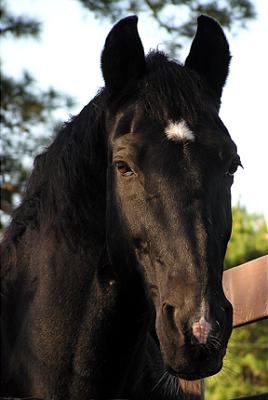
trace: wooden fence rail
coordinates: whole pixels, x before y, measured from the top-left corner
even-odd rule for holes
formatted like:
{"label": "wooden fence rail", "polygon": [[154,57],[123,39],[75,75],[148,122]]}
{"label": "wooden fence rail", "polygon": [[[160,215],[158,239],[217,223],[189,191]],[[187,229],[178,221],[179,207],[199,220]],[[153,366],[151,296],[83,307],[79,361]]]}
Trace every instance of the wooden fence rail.
{"label": "wooden fence rail", "polygon": [[238,327],[268,317],[268,255],[267,255],[228,270],[224,272],[223,281],[223,285],[225,293],[230,302],[232,303],[234,311],[233,318],[233,326]]}
{"label": "wooden fence rail", "polygon": [[[233,327],[238,328],[241,326],[261,320],[268,317],[268,255],[262,257],[225,271],[223,277],[223,285],[226,296],[233,305]],[[233,400],[268,400],[268,393],[242,397]]]}

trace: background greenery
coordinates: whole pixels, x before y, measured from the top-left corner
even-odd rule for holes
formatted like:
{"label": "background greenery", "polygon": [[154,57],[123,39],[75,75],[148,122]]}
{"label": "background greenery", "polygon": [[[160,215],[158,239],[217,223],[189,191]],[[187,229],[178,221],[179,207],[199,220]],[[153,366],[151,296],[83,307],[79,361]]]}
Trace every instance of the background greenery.
{"label": "background greenery", "polygon": [[[1,208],[3,217],[10,215],[15,203],[20,199],[30,168],[30,160],[51,140],[46,132],[52,133],[60,122],[56,117],[56,111],[62,107],[72,109],[73,101],[69,95],[58,93],[53,87],[44,91],[39,88],[38,84],[27,70],[19,81],[1,72],[1,123],[2,195]],[[256,17],[254,2],[250,0],[165,0],[76,0],[99,19],[107,18],[113,21],[130,13],[144,13],[154,20],[165,33],[165,44],[169,54],[178,55],[181,47],[194,33],[196,17],[202,12],[217,18],[225,28],[237,33],[241,28],[245,28],[248,21]],[[223,400],[247,394],[253,394],[268,391],[267,378],[268,369],[267,362],[268,357],[267,340],[268,325],[267,320],[234,331],[230,343],[223,371],[206,381],[206,400]],[[225,262],[226,269],[268,253],[268,238],[267,225],[262,215],[251,214],[238,203],[233,209],[233,232],[229,245]],[[0,30],[3,40],[9,36],[16,40],[26,37],[37,40],[43,28],[41,22],[25,17],[14,17],[8,8],[8,1],[2,1],[0,8],[1,19]]]}
{"label": "background greenery", "polygon": [[[222,371],[215,376],[206,380],[206,400],[229,400],[244,395],[250,395],[268,392],[268,319],[233,330],[229,344],[227,353]],[[247,212],[246,208],[242,206],[238,203],[233,209],[233,228],[225,259],[225,269],[236,266],[266,254],[268,254],[268,236],[267,223],[262,215]]]}

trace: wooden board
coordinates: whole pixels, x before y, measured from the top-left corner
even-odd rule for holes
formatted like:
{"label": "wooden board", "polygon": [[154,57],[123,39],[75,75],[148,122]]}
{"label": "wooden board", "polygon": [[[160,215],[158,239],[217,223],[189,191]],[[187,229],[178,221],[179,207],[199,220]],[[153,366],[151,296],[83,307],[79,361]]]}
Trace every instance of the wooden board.
{"label": "wooden board", "polygon": [[226,296],[232,304],[234,309],[233,320],[233,326],[236,327],[243,325],[268,317],[268,255],[262,257],[225,271],[223,275],[223,285]]}

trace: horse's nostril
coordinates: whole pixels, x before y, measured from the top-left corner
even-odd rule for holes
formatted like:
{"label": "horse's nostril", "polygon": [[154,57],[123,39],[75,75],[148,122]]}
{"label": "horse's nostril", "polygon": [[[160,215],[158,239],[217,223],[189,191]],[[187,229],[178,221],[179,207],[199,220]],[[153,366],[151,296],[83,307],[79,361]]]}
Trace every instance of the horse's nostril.
{"label": "horse's nostril", "polygon": [[216,314],[217,314],[217,319],[215,322],[214,328],[216,332],[221,332],[224,328],[226,324],[231,324],[232,319],[233,311],[231,303],[226,300],[226,302],[220,306]]}
{"label": "horse's nostril", "polygon": [[174,318],[175,308],[172,306],[168,304],[164,304],[163,307],[163,309],[167,317],[167,318],[169,321],[174,320]]}
{"label": "horse's nostril", "polygon": [[165,317],[171,328],[176,329],[175,314],[175,307],[171,306],[173,305],[168,304],[164,303],[166,304],[163,304],[163,313],[165,316]]}

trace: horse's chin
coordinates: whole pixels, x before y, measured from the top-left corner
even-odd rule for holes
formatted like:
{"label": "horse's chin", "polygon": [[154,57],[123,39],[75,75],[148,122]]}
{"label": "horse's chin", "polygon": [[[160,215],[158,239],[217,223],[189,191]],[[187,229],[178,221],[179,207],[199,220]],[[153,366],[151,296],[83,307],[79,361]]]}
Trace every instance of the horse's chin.
{"label": "horse's chin", "polygon": [[221,369],[223,365],[223,358],[225,354],[225,349],[219,353],[218,352],[214,354],[209,357],[204,358],[201,356],[199,357],[197,352],[195,356],[191,351],[188,352],[186,347],[181,349],[177,353],[175,357],[174,356],[175,353],[171,354],[163,354],[163,358],[164,358],[167,369],[170,374],[185,380],[191,381],[206,378],[213,375],[217,374]]}
{"label": "horse's chin", "polygon": [[184,380],[191,381],[193,381],[206,378],[212,376],[216,374],[221,370],[223,364],[222,360],[219,365],[219,366],[214,369],[209,369],[208,371],[205,367],[203,370],[198,370],[190,372],[188,370],[187,372],[174,370],[171,366],[167,366],[167,371],[172,375]]}

